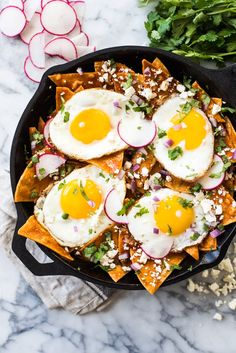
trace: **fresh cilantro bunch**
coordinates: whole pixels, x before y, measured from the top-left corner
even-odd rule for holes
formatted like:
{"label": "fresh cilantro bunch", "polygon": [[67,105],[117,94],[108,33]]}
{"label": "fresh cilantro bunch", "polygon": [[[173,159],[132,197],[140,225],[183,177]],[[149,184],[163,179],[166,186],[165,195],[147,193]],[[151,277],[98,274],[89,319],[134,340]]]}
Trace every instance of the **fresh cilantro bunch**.
{"label": "fresh cilantro bunch", "polygon": [[155,9],[149,13],[145,25],[150,41],[150,46],[160,48],[178,54],[193,58],[204,59],[211,59],[220,62],[224,62],[225,58],[236,62],[236,0],[153,0],[140,0],[140,5],[145,5],[151,2],[157,5]]}

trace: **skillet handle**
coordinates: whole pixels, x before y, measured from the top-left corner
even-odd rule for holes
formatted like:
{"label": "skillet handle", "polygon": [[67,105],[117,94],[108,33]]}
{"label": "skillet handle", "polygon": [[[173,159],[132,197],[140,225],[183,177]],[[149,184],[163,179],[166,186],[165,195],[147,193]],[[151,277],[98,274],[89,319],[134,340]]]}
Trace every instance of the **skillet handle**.
{"label": "skillet handle", "polygon": [[214,85],[213,89],[219,97],[222,97],[224,101],[226,101],[228,105],[233,106],[231,107],[236,108],[236,64],[232,64],[222,69],[208,69],[206,73],[209,79],[213,84]]}
{"label": "skillet handle", "polygon": [[70,275],[75,276],[77,271],[69,268],[62,262],[53,260],[53,262],[49,263],[39,263],[30,252],[26,249],[26,238],[18,235],[19,226],[17,223],[15,230],[12,243],[12,249],[15,254],[20,260],[34,275],[38,276],[61,275]]}

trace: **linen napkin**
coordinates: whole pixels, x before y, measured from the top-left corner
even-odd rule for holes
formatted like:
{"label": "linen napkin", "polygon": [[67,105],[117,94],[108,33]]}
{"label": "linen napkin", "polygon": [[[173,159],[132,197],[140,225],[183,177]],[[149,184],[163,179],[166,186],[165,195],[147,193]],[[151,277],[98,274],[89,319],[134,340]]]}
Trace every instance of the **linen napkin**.
{"label": "linen napkin", "polygon": [[[10,183],[10,175],[8,170],[0,170],[0,229],[0,246],[6,253],[9,258],[17,267],[25,279],[38,295],[46,306],[51,309],[54,308],[62,308],[74,314],[84,314],[94,310],[99,311],[106,307],[111,301],[114,290],[83,281],[76,277],[63,275],[51,276],[36,276],[31,273],[17,257],[13,252],[11,247],[16,221],[16,211],[13,201]],[[45,255],[35,242],[27,239],[27,249],[36,259],[39,263],[47,263],[53,261],[46,255]]]}

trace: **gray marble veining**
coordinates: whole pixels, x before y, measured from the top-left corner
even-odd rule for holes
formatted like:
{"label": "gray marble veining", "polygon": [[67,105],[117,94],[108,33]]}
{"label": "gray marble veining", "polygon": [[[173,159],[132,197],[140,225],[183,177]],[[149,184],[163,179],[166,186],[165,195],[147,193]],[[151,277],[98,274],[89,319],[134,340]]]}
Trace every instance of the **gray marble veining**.
{"label": "gray marble veining", "polygon": [[[154,297],[143,291],[133,292],[125,292],[121,291],[115,294],[113,303],[102,312],[79,317],[58,310],[48,311],[43,305],[37,296],[22,278],[15,267],[10,262],[0,249],[0,353],[16,353],[20,352],[43,353],[65,352],[70,353],[111,353],[115,352],[124,353],[203,353],[236,353],[235,332],[236,328],[235,311],[231,311],[226,305],[221,308],[224,319],[220,322],[211,319],[216,311],[214,303],[217,297],[212,293],[201,295],[187,292],[185,282],[166,288],[161,289]],[[23,64],[26,53],[26,48],[20,41],[0,36],[0,104],[1,108],[0,129],[0,159],[1,167],[8,168],[10,148],[13,135],[18,121],[27,103],[38,86],[26,78],[23,72]],[[136,0],[87,0],[87,9],[84,30],[90,34],[91,42],[99,49],[110,46],[130,44],[144,45],[147,41],[143,25],[147,10],[138,8]]]}

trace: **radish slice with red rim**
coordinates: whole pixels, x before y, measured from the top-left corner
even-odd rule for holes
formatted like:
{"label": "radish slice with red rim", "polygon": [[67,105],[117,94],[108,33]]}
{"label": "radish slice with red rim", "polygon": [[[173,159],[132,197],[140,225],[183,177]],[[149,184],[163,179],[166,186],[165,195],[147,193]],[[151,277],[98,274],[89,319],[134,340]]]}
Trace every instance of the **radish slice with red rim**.
{"label": "radish slice with red rim", "polygon": [[44,52],[45,44],[45,36],[44,32],[42,32],[34,35],[31,39],[29,45],[29,55],[33,65],[40,69],[46,68],[45,67],[45,50]]}
{"label": "radish slice with red rim", "polygon": [[42,76],[46,70],[47,69],[40,69],[33,65],[32,60],[31,62],[30,57],[27,57],[24,64],[24,71],[27,77],[33,81],[37,83],[39,83],[41,79]]}
{"label": "radish slice with red rim", "polygon": [[8,1],[7,7],[8,6],[14,6],[20,8],[22,10],[24,10],[24,4],[22,0],[12,0]]}
{"label": "radish slice with red rim", "polygon": [[66,159],[59,155],[50,153],[46,153],[39,156],[39,161],[40,162],[36,163],[36,174],[37,176],[40,180],[44,178],[50,174],[56,172],[58,168],[64,164],[65,164],[66,160]]}
{"label": "radish slice with red rim", "polygon": [[201,184],[203,189],[207,190],[211,190],[217,188],[224,180],[225,176],[224,167],[224,163],[222,159],[219,155],[215,154],[213,160],[213,164],[212,166],[203,177],[198,180],[198,184],[199,182]]}
{"label": "radish slice with red rim", "polygon": [[53,145],[50,141],[49,126],[51,122],[54,118],[51,118],[50,120],[49,118],[45,124],[43,132],[44,138],[46,143],[49,147],[53,147]]}
{"label": "radish slice with red rim", "polygon": [[69,33],[73,30],[76,25],[77,21],[77,17],[75,11],[72,6],[62,0],[52,0],[45,5],[42,10],[41,15],[41,23],[45,30],[52,34],[57,35],[65,35]]}
{"label": "radish slice with red rim", "polygon": [[107,216],[111,221],[121,224],[128,224],[128,220],[126,215],[118,215],[119,211],[122,209],[123,205],[122,201],[120,198],[120,196],[116,189],[112,188],[108,194],[107,194],[104,205],[104,210]]}
{"label": "radish slice with red rim", "polygon": [[79,18],[80,23],[83,23],[85,13],[86,5],[84,1],[70,1],[70,4],[74,9],[76,13],[78,20]]}
{"label": "radish slice with red rim", "polygon": [[0,31],[5,35],[9,37],[14,37],[20,34],[24,29],[27,23],[25,15],[21,9],[17,7],[13,6],[8,6],[4,8],[3,8],[1,12],[0,13]]}
{"label": "radish slice with red rim", "polygon": [[38,33],[43,31],[43,28],[40,21],[40,15],[39,13],[35,13],[31,21],[27,23],[27,24],[22,32],[21,31],[20,37],[22,41],[26,44],[29,44],[30,41],[33,36]]}
{"label": "radish slice with red rim", "polygon": [[154,122],[155,121],[148,120],[138,117],[128,117],[126,118],[121,120],[118,125],[117,129],[120,137],[123,141],[132,147],[137,148],[143,147],[149,145],[154,139],[156,135],[156,126]]}
{"label": "radish slice with red rim", "polygon": [[41,0],[26,0],[24,3],[24,12],[27,19],[27,21],[31,21],[31,20],[36,12],[39,10],[41,10]]}
{"label": "radish slice with red rim", "polygon": [[156,235],[156,236],[149,240],[148,242],[141,245],[141,248],[147,256],[151,257],[149,258],[157,259],[165,257],[169,253],[171,249],[173,244],[173,240],[171,236],[163,235]]}
{"label": "radish slice with red rim", "polygon": [[87,34],[83,32],[81,32],[78,36],[71,38],[72,42],[76,45],[74,46],[88,46],[89,44],[89,39]]}
{"label": "radish slice with red rim", "polygon": [[[43,9],[44,6],[51,1],[53,0],[41,0],[41,8]],[[65,0],[60,0],[68,3],[70,2],[66,0]]]}
{"label": "radish slice with red rim", "polygon": [[78,58],[82,56],[95,51],[96,49],[96,47],[94,46],[76,46],[78,57]]}
{"label": "radish slice with red rim", "polygon": [[45,53],[49,55],[56,56],[58,56],[68,61],[76,59],[77,55],[77,51],[75,46],[74,44],[69,38],[65,37],[57,37],[49,42],[45,47]]}

